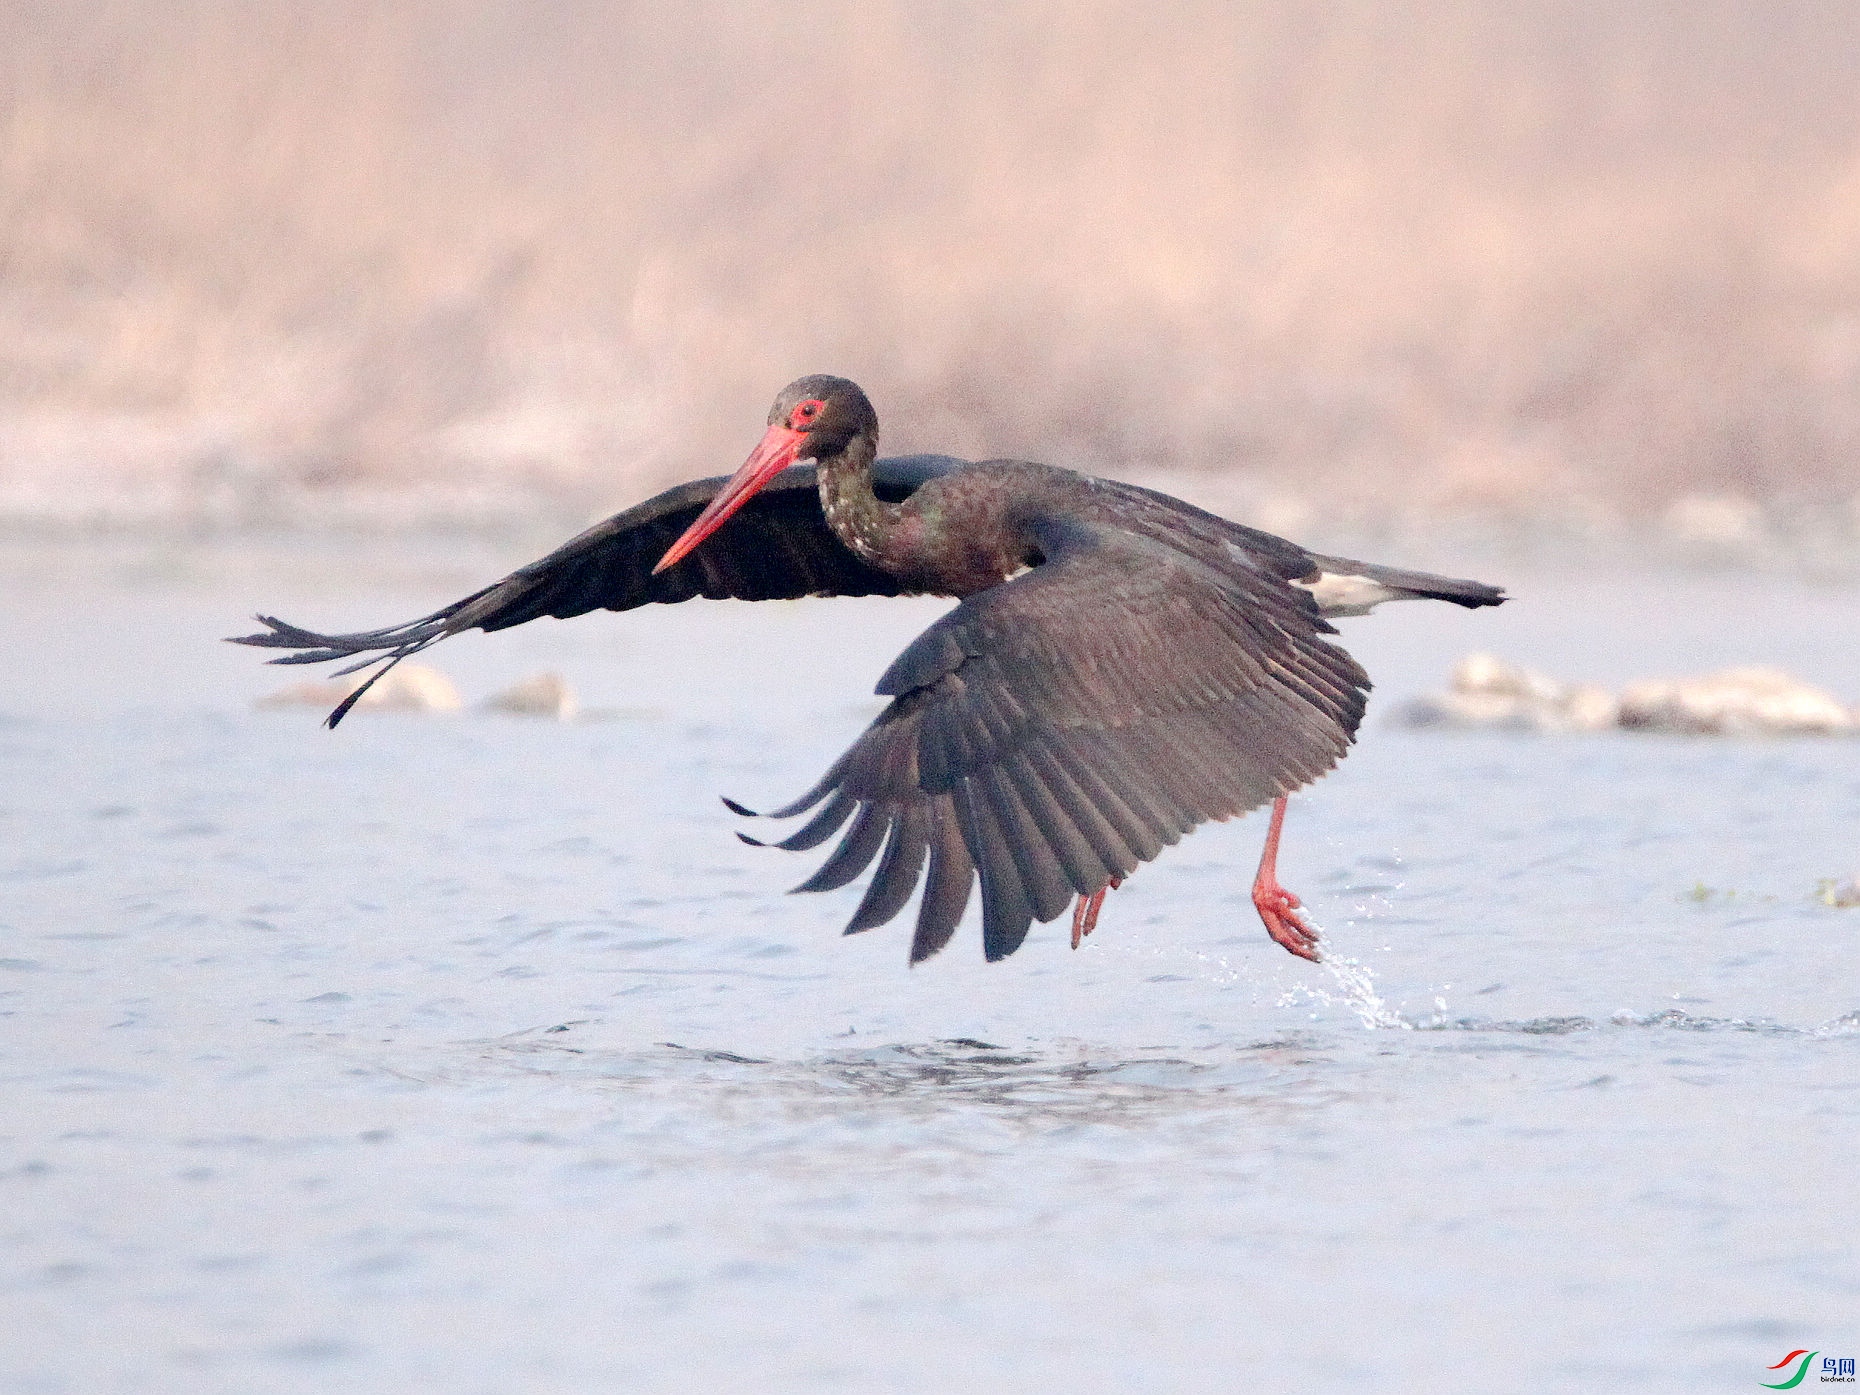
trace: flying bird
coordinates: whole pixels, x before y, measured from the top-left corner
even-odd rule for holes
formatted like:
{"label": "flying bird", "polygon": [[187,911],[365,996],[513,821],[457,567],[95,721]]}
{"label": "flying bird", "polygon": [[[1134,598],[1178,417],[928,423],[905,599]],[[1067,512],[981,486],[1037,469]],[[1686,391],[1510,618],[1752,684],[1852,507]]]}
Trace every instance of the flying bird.
{"label": "flying bird", "polygon": [[380,665],[327,719],[333,728],[372,682],[402,660],[458,632],[690,599],[937,595],[960,601],[905,649],[876,684],[890,704],[808,792],[767,817],[812,816],[776,847],[803,851],[844,836],[800,892],[842,888],[878,864],[846,933],[889,923],[922,885],[909,959],[916,964],[947,945],[979,880],[985,956],[993,962],[1016,951],[1032,926],[1072,910],[1072,947],[1094,928],[1105,894],[1199,824],[1273,806],[1252,898],[1271,938],[1296,956],[1319,960],[1319,936],[1275,871],[1288,794],[1331,770],[1353,741],[1371,684],[1328,622],[1392,599],[1427,598],[1480,608],[1506,599],[1495,586],[1321,555],[1146,488],[1032,462],[924,455],[878,459],[878,417],[862,389],[848,379],[817,374],[794,381],[775,399],[762,440],[735,475],[682,484],[592,527],[540,560],[421,619],[373,631],[323,635],[262,614],[263,631],[232,642],[293,651],[272,663],[352,661],[341,674]]}

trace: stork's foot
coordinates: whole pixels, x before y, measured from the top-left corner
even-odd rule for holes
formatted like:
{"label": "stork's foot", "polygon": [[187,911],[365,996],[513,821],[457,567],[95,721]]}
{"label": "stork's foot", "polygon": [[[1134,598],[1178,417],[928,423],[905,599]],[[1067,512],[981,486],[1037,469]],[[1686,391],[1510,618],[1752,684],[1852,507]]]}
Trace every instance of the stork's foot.
{"label": "stork's foot", "polygon": [[1275,800],[1261,859],[1252,892],[1253,901],[1271,938],[1292,954],[1313,962],[1320,962],[1319,933],[1300,913],[1301,900],[1279,883],[1276,874],[1276,859],[1287,806],[1287,797],[1281,796]]}
{"label": "stork's foot", "polygon": [[1308,922],[1301,912],[1302,903],[1296,895],[1276,882],[1263,877],[1253,887],[1253,900],[1268,933],[1273,940],[1292,954],[1313,962],[1320,962],[1323,957],[1319,949],[1320,936],[1318,930]]}
{"label": "stork's foot", "polygon": [[1075,906],[1072,924],[1071,946],[1074,950],[1078,949],[1083,938],[1095,929],[1102,904],[1107,893],[1121,885],[1122,878],[1115,878],[1089,896],[1080,896]]}

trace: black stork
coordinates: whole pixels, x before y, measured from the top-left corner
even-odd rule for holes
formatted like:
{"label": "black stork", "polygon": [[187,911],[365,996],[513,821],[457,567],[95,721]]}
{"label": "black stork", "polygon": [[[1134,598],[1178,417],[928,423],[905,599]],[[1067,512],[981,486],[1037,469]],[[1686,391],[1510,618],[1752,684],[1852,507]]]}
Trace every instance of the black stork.
{"label": "black stork", "polygon": [[[735,476],[686,483],[594,526],[543,558],[422,619],[373,631],[328,636],[260,615],[266,631],[233,642],[296,651],[271,662],[291,665],[356,658],[342,673],[380,663],[369,684],[398,662],[455,633],[691,599],[935,594],[961,600],[899,655],[876,686],[891,703],[809,792],[768,816],[814,815],[776,847],[811,850],[851,824],[827,861],[797,891],[844,887],[879,861],[847,934],[890,922],[923,883],[910,961],[936,954],[950,939],[980,879],[985,957],[995,961],[1017,950],[1031,927],[1073,909],[1072,946],[1093,929],[1105,893],[1199,824],[1273,805],[1252,897],[1271,938],[1295,955],[1319,960],[1319,937],[1275,872],[1288,793],[1326,774],[1353,742],[1371,682],[1351,656],[1329,640],[1331,617],[1363,614],[1385,599],[1432,598],[1474,608],[1504,601],[1493,586],[1324,556],[1146,488],[1019,460],[965,461],[933,455],[877,459],[878,417],[861,388],[844,378],[818,374],[794,381],[774,401],[764,438]],[[364,683],[327,718],[333,728],[367,687]]]}

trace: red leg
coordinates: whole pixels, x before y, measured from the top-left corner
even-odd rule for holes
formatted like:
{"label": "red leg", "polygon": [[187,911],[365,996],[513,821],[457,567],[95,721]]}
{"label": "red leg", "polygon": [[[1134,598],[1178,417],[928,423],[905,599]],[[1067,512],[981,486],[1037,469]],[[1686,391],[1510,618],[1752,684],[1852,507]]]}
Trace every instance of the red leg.
{"label": "red leg", "polygon": [[1278,883],[1275,862],[1288,800],[1282,797],[1275,801],[1262,857],[1252,892],[1253,901],[1271,938],[1292,954],[1316,962],[1322,958],[1318,949],[1319,933],[1299,912],[1302,904],[1298,897]]}
{"label": "red leg", "polygon": [[1122,878],[1112,878],[1110,882],[1089,896],[1080,896],[1075,907],[1073,918],[1071,945],[1075,951],[1080,945],[1082,938],[1091,934],[1095,928],[1103,901],[1108,891],[1121,885]]}

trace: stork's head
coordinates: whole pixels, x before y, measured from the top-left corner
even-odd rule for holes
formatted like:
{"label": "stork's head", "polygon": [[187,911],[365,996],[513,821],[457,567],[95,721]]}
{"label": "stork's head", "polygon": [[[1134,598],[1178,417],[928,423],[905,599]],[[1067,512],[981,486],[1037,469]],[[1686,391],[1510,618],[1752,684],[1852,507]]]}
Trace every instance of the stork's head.
{"label": "stork's head", "polygon": [[859,386],[846,378],[820,374],[800,378],[783,389],[770,409],[766,434],[747,460],[654,568],[655,574],[677,563],[719,528],[758,491],[784,470],[801,460],[814,460],[824,465],[840,457],[861,434],[876,438],[878,424],[874,409]]}

